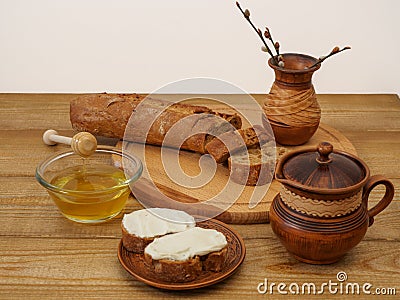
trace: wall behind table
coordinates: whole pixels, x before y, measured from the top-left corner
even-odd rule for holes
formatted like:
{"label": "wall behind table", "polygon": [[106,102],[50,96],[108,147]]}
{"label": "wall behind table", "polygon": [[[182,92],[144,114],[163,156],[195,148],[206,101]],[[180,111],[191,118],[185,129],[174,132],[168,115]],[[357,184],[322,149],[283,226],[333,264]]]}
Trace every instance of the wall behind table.
{"label": "wall behind table", "polygon": [[[266,64],[267,54],[260,51],[261,42],[237,9],[234,1],[210,0],[193,1],[177,0],[161,1],[103,0],[0,0],[0,92],[151,92],[172,81],[193,77],[211,77],[228,81],[252,93],[266,93],[273,80],[273,73]],[[254,22],[263,29],[265,25],[269,26],[276,40],[280,42],[282,52],[301,52],[318,57],[329,52],[335,45],[342,46],[351,45],[353,49],[327,60],[313,78],[318,93],[399,93],[400,45],[400,0],[314,0],[258,1],[242,0],[242,7],[250,9]]]}

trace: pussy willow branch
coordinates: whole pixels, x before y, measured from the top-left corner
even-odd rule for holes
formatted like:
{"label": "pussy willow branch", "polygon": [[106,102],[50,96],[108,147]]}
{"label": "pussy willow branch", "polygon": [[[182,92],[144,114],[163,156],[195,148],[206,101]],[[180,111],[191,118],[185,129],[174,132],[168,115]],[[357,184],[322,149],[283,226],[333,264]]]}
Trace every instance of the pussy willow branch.
{"label": "pussy willow branch", "polygon": [[[308,67],[309,69],[314,67],[319,64],[320,64],[328,58],[345,50],[351,49],[351,47],[347,46],[341,49],[340,50],[336,47],[327,55],[322,58],[321,58],[315,63],[312,66]],[[336,50],[337,48],[338,50]]]}
{"label": "pussy willow branch", "polygon": [[269,54],[277,65],[278,63],[275,57],[268,46],[262,34],[262,31],[259,29],[257,29],[250,19],[250,17],[246,15],[246,14],[241,7],[239,3],[240,2],[236,2],[236,4],[239,9],[245,18],[256,32],[262,41],[267,50]]}
{"label": "pussy willow branch", "polygon": [[280,55],[279,50],[280,49],[275,46],[276,45],[274,41],[271,33],[269,29],[270,28],[266,28],[267,31],[268,29],[269,39],[274,47],[274,48],[276,52],[278,57]]}

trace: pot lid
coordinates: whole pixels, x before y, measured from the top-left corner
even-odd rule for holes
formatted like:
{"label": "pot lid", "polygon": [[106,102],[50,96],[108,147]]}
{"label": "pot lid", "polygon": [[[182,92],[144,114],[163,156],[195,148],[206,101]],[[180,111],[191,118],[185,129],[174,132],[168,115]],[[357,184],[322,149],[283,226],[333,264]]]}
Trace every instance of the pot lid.
{"label": "pot lid", "polygon": [[293,181],[312,188],[335,189],[344,188],[355,185],[363,180],[366,175],[366,171],[361,162],[356,158],[343,152],[333,151],[333,145],[327,142],[323,142],[318,145],[317,150],[305,151],[291,157],[284,163],[282,170],[283,175],[285,179]]}

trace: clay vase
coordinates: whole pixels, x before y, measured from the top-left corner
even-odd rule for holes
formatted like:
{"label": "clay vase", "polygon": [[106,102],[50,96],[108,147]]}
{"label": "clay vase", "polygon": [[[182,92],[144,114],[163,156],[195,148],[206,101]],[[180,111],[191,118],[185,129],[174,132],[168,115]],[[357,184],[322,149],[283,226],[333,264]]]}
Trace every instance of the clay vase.
{"label": "clay vase", "polygon": [[[276,142],[282,145],[300,145],[306,143],[313,135],[318,128],[321,116],[321,112],[312,82],[312,76],[314,72],[320,68],[320,64],[310,68],[318,59],[304,54],[287,53],[282,55],[285,64],[284,68],[278,66],[272,58],[268,61],[269,66],[275,71],[275,80],[268,95],[267,96],[263,106],[264,113],[263,118],[264,124],[268,120],[274,133]],[[269,126],[264,125],[266,129]]]}
{"label": "clay vase", "polygon": [[[270,211],[270,222],[273,230],[287,250],[291,254],[300,261],[313,264],[328,264],[336,262],[361,241],[367,230],[373,223],[375,216],[387,207],[394,197],[394,188],[392,183],[381,175],[370,176],[370,171],[362,160],[350,154],[340,151],[334,150],[331,144],[324,142],[319,145],[317,149],[313,148],[294,151],[284,155],[278,163],[274,178],[281,183],[281,192],[274,198]],[[372,208],[368,210],[368,200],[371,190],[378,185],[384,185],[386,190],[382,199]]]}

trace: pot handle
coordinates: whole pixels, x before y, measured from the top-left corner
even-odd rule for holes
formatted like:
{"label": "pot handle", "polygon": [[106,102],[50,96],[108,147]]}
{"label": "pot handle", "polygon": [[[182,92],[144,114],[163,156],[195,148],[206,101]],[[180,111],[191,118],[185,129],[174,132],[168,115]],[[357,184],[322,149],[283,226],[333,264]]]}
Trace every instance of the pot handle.
{"label": "pot handle", "polygon": [[368,207],[368,199],[371,191],[377,186],[382,184],[386,187],[385,194],[383,197],[375,206],[368,210],[369,222],[369,226],[373,225],[374,220],[374,216],[375,216],[385,209],[391,202],[394,196],[394,187],[391,181],[381,175],[374,175],[369,178],[364,186],[362,200],[367,209]]}

